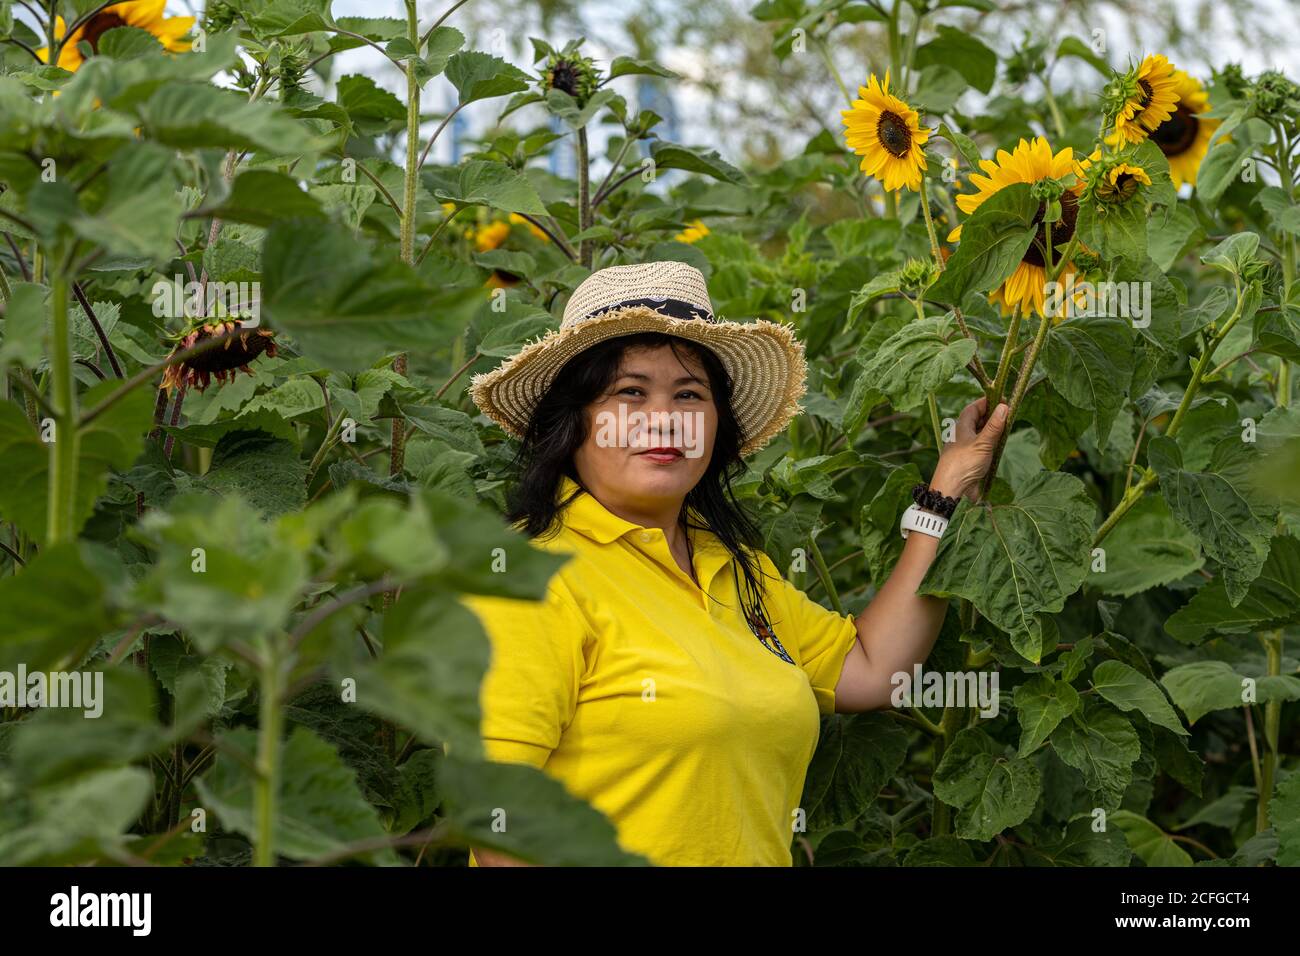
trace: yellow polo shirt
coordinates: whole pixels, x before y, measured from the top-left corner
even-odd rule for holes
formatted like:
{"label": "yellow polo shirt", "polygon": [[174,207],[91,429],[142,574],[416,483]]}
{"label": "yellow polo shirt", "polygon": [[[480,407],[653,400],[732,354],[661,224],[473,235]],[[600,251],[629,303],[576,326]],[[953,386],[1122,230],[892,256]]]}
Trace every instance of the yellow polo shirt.
{"label": "yellow polo shirt", "polygon": [[[544,602],[475,596],[462,598],[481,620],[492,644],[492,661],[481,688],[481,734],[489,760],[533,764],[603,813],[616,828],[620,846],[659,865],[790,865],[796,811],[819,732],[819,714],[831,714],[843,661],[857,639],[854,619],[819,606],[783,578],[771,560],[760,552],[769,618],[793,665],[765,647],[741,616],[729,554],[713,534],[693,531],[694,567],[703,591],[675,564],[662,531],[625,521],[584,492],[561,513],[562,530],[536,546],[576,555],[553,576]],[[562,501],[578,486],[565,477],[560,493]]]}

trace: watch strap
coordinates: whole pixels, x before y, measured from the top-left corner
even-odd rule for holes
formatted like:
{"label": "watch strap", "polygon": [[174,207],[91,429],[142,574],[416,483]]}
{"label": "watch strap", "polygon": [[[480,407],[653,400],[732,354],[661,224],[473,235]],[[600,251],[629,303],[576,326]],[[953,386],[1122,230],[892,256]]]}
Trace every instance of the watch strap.
{"label": "watch strap", "polygon": [[917,531],[939,539],[943,534],[948,524],[948,519],[923,509],[916,504],[911,504],[903,513],[900,523],[900,535],[906,539],[911,531]]}

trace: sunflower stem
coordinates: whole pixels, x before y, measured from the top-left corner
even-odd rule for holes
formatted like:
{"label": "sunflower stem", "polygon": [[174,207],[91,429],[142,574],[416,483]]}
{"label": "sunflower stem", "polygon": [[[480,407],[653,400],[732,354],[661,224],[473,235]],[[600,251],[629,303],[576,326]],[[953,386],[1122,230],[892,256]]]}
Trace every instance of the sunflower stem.
{"label": "sunflower stem", "polygon": [[988,405],[991,409],[1001,402],[1018,338],[1019,327],[1021,322],[1021,310],[1018,304],[1014,307],[1008,327],[1005,341],[988,399]]}
{"label": "sunflower stem", "polygon": [[[419,167],[420,87],[416,69],[407,69],[407,97],[406,162],[399,241],[399,249],[401,260],[414,267],[414,238],[418,203],[417,192]],[[405,420],[400,414],[392,420],[390,431],[390,476],[400,476],[404,470]],[[422,43],[415,0],[405,0],[407,27],[407,38],[418,54]],[[405,376],[408,368],[407,355],[401,352],[393,359],[392,368],[397,374]]]}
{"label": "sunflower stem", "polygon": [[79,438],[75,386],[72,367],[69,297],[70,281],[65,274],[54,275],[51,286],[51,350],[50,361],[55,429],[50,449],[50,465],[48,484],[47,543],[53,545],[70,539],[73,535]]}
{"label": "sunflower stem", "polygon": [[281,752],[280,735],[282,716],[279,699],[282,691],[281,666],[279,655],[269,643],[264,649],[260,669],[259,727],[254,792],[256,831],[254,842],[254,866],[269,867],[275,865],[275,848],[274,839]]}
{"label": "sunflower stem", "polygon": [[1048,75],[1044,73],[1040,78],[1044,89],[1045,99],[1052,117],[1058,140],[1063,140],[1066,134],[1063,120],[1053,93]]}
{"label": "sunflower stem", "polygon": [[[590,199],[589,162],[587,133],[585,126],[579,129],[576,142],[578,183],[579,187],[579,231],[585,233],[592,225],[592,211]],[[579,243],[579,263],[590,270],[593,260],[593,251],[590,239],[584,236]]]}
{"label": "sunflower stem", "polygon": [[843,615],[844,613],[840,598],[832,580],[824,558],[817,544],[815,535],[810,535],[809,540],[811,553],[817,575],[826,591],[832,607],[837,614]]}
{"label": "sunflower stem", "polygon": [[919,201],[927,231],[932,257],[939,272],[944,271],[944,264],[939,247],[935,228],[929,207],[925,173],[922,170],[920,176]]}
{"label": "sunflower stem", "polygon": [[[1264,709],[1264,737],[1265,747],[1262,762],[1257,809],[1256,832],[1262,832],[1270,827],[1269,809],[1276,772],[1279,762],[1279,747],[1281,712],[1281,699],[1274,699],[1267,702]],[[1283,642],[1283,632],[1279,628],[1263,639],[1267,660],[1267,671],[1269,677],[1278,677],[1281,673]]]}
{"label": "sunflower stem", "polygon": [[853,106],[853,98],[832,58],[823,38],[817,37],[814,41],[815,46],[850,108]]}

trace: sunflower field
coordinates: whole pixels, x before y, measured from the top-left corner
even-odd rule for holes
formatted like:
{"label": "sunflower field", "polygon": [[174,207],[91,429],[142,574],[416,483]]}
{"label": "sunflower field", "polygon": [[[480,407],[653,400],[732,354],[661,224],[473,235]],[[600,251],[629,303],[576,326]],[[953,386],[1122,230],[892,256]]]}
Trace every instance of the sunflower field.
{"label": "sunflower field", "polygon": [[[794,324],[811,366],[803,416],[754,458],[735,488],[762,524],[768,553],[811,596],[837,611],[861,611],[902,551],[897,522],[969,400],[1008,401],[1012,422],[982,503],[961,502],[922,590],[954,599],[927,671],[997,675],[994,713],[918,698],[888,711],[826,717],[791,838],[795,865],[1236,866],[1300,865],[1300,414],[1291,403],[1300,348],[1300,88],[1284,72],[1186,71],[1169,55],[1073,35],[1017,40],[968,28],[990,0],[759,0],[748,15],[769,37],[767,71],[813,62],[839,106],[777,161],[761,165],[666,137],[663,118],[632,95],[644,83],[671,90],[684,79],[653,58],[590,55],[582,38],[521,42],[512,54],[476,49],[457,25],[464,2],[371,4],[385,16],[342,16],[325,0],[216,0],[182,18],[160,0],[0,0],[0,865],[464,865],[471,845],[550,865],[630,864],[606,819],[537,769],[484,760],[477,700],[489,644],[461,594],[539,598],[557,565],[501,520],[515,446],[469,402],[468,381],[557,325],[568,295],[594,268],[677,259],[704,271],[717,314]],[[384,58],[401,89],[335,70],[335,55],[364,48]],[[465,108],[497,118],[450,163],[437,160]],[[850,73],[828,53],[847,30],[875,38],[876,56]]]}

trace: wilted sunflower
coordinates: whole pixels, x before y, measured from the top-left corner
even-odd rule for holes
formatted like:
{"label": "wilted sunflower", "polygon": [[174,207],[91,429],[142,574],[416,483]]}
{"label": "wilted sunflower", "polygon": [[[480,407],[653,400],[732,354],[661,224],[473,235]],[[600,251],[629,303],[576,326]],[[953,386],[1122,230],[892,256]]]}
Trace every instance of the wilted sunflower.
{"label": "wilted sunflower", "polygon": [[710,231],[701,219],[695,219],[687,225],[685,229],[674,236],[674,240],[680,242],[688,244],[692,244],[710,233]]}
{"label": "wilted sunflower", "polygon": [[[277,352],[272,331],[251,329],[232,336],[223,343],[184,361],[168,366],[165,371],[161,387],[167,389],[182,385],[204,391],[214,376],[219,382],[233,381],[238,370],[252,375],[248,365],[262,353],[274,358]],[[175,354],[188,349],[205,340],[240,328],[238,321],[216,321],[193,328],[179,340],[171,354]]]}
{"label": "wilted sunflower", "polygon": [[1146,170],[1140,166],[1122,162],[1116,164],[1102,173],[1096,184],[1095,194],[1101,201],[1114,203],[1127,201],[1136,193],[1140,186],[1151,186],[1152,182]]}
{"label": "wilted sunflower", "polygon": [[[100,37],[109,30],[119,27],[134,27],[144,30],[154,36],[165,49],[174,52],[185,52],[191,49],[190,41],[181,39],[191,30],[195,22],[195,17],[164,17],[165,0],[129,0],[108,7],[94,14],[88,21],[77,28],[60,49],[57,66],[73,73],[86,60],[77,45],[85,41],[93,54],[97,54]],[[66,31],[66,23],[61,16],[56,18],[55,37],[62,40]],[[43,47],[36,51],[42,60],[48,62],[49,48]]]}
{"label": "wilted sunflower", "polygon": [[[996,161],[982,160],[980,166],[987,175],[972,174],[969,179],[978,192],[958,195],[954,199],[961,211],[969,215],[1000,190],[1010,185],[1060,179],[1072,173],[1080,176],[1083,167],[1074,159],[1072,148],[1066,147],[1054,155],[1046,138],[1037,137],[1030,143],[1021,138],[1014,151],[997,150]],[[1040,228],[1016,269],[989,297],[992,302],[999,303],[1003,314],[1010,314],[1017,304],[1027,313],[1031,308],[1040,316],[1044,314],[1046,271]],[[1060,199],[1062,216],[1051,228],[1051,241],[1054,248],[1070,240],[1074,233],[1078,209],[1078,194],[1082,188],[1081,183],[1063,191]],[[949,242],[960,240],[960,225],[947,236]],[[1067,262],[1060,275],[1062,281],[1075,270]],[[1040,223],[1045,211],[1041,203],[1033,222]]]}
{"label": "wilted sunflower", "polygon": [[1129,143],[1140,142],[1171,117],[1177,102],[1176,68],[1161,54],[1152,54],[1145,58],[1140,66],[1127,78],[1132,85],[1127,98],[1115,119],[1115,130]]}
{"label": "wilted sunflower", "polygon": [[914,191],[920,188],[921,174],[927,167],[922,146],[929,138],[930,130],[919,125],[919,114],[900,99],[888,92],[890,78],[888,70],[883,86],[872,73],[866,87],[859,87],[859,99],[852,101],[852,108],[841,112],[846,131],[846,144],[858,155],[863,156],[860,166],[861,171],[880,180],[887,191],[897,190],[905,186]]}
{"label": "wilted sunflower", "polygon": [[1221,121],[1201,117],[1209,108],[1208,96],[1201,83],[1195,78],[1181,70],[1175,70],[1176,103],[1172,115],[1151,133],[1151,140],[1158,146],[1169,162],[1171,178],[1176,189],[1181,187],[1184,182],[1195,185],[1198,169],[1209,148],[1210,141]]}
{"label": "wilted sunflower", "polygon": [[483,285],[488,289],[509,288],[518,285],[522,277],[516,274],[499,269],[494,269],[492,273]]}

